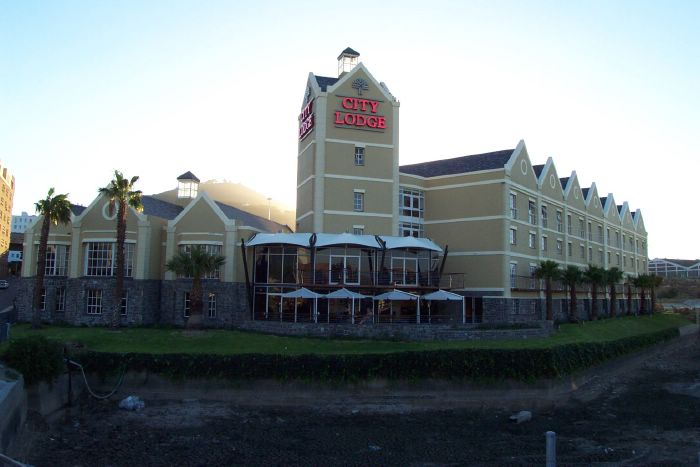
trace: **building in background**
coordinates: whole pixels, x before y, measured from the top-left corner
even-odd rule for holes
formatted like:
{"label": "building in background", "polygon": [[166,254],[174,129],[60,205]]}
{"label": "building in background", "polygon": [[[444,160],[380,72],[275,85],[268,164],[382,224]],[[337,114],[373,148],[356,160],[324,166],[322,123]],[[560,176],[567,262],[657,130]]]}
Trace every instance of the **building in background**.
{"label": "building in background", "polygon": [[30,226],[38,216],[36,215],[30,215],[26,212],[22,211],[21,215],[13,215],[12,218],[11,228],[11,232],[24,233],[28,226]]}
{"label": "building in background", "polygon": [[0,277],[7,277],[8,267],[8,253],[10,245],[10,239],[13,201],[15,188],[15,179],[6,166],[0,160]]}
{"label": "building in background", "polygon": [[700,279],[700,259],[689,260],[681,259],[655,258],[649,262],[649,273],[652,274],[667,278],[672,278],[676,277],[681,278],[691,278]]}

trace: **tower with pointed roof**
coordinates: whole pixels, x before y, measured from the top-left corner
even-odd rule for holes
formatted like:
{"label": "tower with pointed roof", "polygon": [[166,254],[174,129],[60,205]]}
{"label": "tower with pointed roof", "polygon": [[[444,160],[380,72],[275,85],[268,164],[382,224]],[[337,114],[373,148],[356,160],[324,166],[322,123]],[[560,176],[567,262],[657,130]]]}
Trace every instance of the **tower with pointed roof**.
{"label": "tower with pointed roof", "polygon": [[383,84],[376,80],[362,63],[358,62],[359,53],[348,47],[338,57],[338,78],[309,74],[299,117],[299,139],[298,143],[296,229],[300,232],[354,233],[396,235],[398,230],[398,217],[399,103]]}

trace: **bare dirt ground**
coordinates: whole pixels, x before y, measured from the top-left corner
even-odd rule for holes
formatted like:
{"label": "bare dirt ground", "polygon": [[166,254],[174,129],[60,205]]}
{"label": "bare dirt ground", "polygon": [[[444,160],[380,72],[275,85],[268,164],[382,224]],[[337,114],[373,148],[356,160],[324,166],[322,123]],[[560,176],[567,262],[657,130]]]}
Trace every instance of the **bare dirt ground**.
{"label": "bare dirt ground", "polygon": [[[545,431],[556,431],[558,466],[573,465],[697,465],[700,448],[700,342],[693,336],[645,353],[641,358],[618,362],[597,371],[567,397],[548,400],[552,391],[540,391],[544,403],[537,404],[528,423],[514,424],[508,420],[518,399],[511,389],[508,409],[492,400],[480,405],[475,400],[450,396],[440,402],[440,389],[393,393],[389,391],[362,393],[332,390],[315,399],[288,398],[278,393],[279,404],[270,399],[272,392],[248,393],[245,399],[222,400],[169,398],[154,393],[142,395],[147,407],[138,413],[118,409],[119,396],[107,402],[84,397],[77,406],[49,423],[35,416],[29,425],[28,444],[23,460],[35,466],[143,466],[295,465],[312,466],[343,465],[389,465],[412,466],[456,465],[545,465]],[[531,393],[520,408],[527,411]]]}

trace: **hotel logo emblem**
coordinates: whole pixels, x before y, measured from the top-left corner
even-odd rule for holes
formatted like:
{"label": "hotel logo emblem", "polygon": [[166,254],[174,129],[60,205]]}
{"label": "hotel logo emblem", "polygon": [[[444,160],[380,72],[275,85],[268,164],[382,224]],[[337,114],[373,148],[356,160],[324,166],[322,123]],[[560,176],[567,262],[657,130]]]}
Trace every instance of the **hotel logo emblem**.
{"label": "hotel logo emblem", "polygon": [[368,90],[369,88],[367,81],[361,78],[356,78],[352,83],[352,88],[356,89],[358,91],[358,95],[361,96],[363,90]]}

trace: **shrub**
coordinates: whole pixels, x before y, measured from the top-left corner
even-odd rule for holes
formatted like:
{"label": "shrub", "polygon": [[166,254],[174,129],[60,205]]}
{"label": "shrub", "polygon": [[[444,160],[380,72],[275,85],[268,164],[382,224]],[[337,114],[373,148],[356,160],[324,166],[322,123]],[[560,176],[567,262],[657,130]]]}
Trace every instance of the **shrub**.
{"label": "shrub", "polygon": [[396,380],[436,379],[481,381],[510,380],[530,381],[541,378],[556,378],[599,364],[604,361],[678,336],[678,329],[670,329],[608,342],[595,342],[579,344],[562,345],[551,348],[513,349],[467,349],[416,351],[376,354],[317,355],[313,354],[287,356],[275,354],[210,355],[200,354],[119,354],[88,351],[76,356],[88,371],[104,376],[118,372],[124,369],[156,373],[174,379],[207,379],[242,380],[257,379],[298,380],[328,382],[353,382],[377,378]]}
{"label": "shrub", "polygon": [[27,386],[43,381],[50,383],[61,374],[64,368],[62,344],[47,339],[43,336],[30,336],[11,341],[6,351],[2,357],[6,364],[23,374]]}

